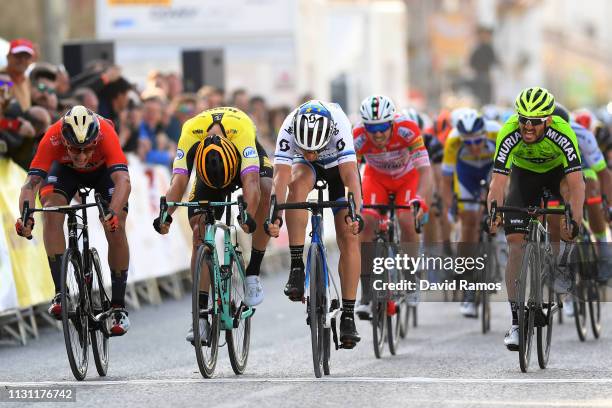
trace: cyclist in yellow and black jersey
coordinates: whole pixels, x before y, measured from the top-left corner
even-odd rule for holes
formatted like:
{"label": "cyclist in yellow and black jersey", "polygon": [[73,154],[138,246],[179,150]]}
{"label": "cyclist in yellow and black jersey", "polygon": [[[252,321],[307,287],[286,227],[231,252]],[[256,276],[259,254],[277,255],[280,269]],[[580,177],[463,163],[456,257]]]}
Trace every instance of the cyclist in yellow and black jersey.
{"label": "cyclist in yellow and black jersey", "polygon": [[[204,111],[186,122],[183,127],[173,168],[173,176],[171,185],[166,195],[168,201],[180,201],[186,190],[191,172],[195,166],[197,176],[189,196],[189,201],[223,201],[235,190],[241,187],[246,206],[247,220],[238,220],[244,232],[253,233],[252,251],[249,264],[247,268],[245,303],[250,306],[255,306],[263,301],[264,296],[259,274],[261,264],[269,238],[262,226],[264,220],[268,213],[273,170],[270,162],[264,150],[256,140],[256,128],[252,121],[244,112],[232,107],[221,107]],[[201,241],[204,233],[204,212],[190,208],[188,214],[193,234],[192,267],[193,271],[197,247]],[[203,276],[200,297],[200,304],[208,305],[208,296],[209,276]],[[163,235],[168,232],[172,219],[169,215],[166,222],[161,225],[158,217],[154,222],[154,228]],[[220,219],[223,213],[223,206],[215,212],[215,218]],[[193,339],[191,328],[187,341]],[[168,212],[172,214],[177,207],[171,207]]]}

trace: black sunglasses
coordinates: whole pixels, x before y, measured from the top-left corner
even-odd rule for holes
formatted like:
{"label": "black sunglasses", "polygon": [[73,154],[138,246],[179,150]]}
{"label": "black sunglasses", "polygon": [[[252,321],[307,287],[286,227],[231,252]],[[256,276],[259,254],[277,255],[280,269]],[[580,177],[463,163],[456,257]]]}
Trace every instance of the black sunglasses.
{"label": "black sunglasses", "polygon": [[535,118],[527,117],[519,115],[518,117],[520,125],[521,124],[526,125],[531,124],[529,125],[536,126],[543,125],[547,121],[548,117],[539,118]]}

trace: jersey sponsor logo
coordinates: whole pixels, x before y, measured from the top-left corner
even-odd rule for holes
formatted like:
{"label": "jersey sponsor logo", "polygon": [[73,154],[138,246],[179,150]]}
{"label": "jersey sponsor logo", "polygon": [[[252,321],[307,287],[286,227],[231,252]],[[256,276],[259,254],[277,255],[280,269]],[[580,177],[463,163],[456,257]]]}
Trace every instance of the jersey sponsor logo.
{"label": "jersey sponsor logo", "polygon": [[53,146],[56,146],[61,144],[61,136],[58,134],[59,135],[55,135],[51,136],[50,141]]}
{"label": "jersey sponsor logo", "polygon": [[289,150],[290,149],[289,142],[289,141],[285,139],[281,139],[279,143],[279,149],[280,151],[285,152]]}
{"label": "jersey sponsor logo", "polygon": [[175,161],[178,161],[183,159],[184,157],[184,151],[181,149],[177,149],[177,151]]}
{"label": "jersey sponsor logo", "polygon": [[346,143],[345,144],[344,140],[340,139],[336,144],[336,147],[338,151],[342,151],[345,147]]}
{"label": "jersey sponsor logo", "polygon": [[213,113],[211,115],[213,122],[221,122],[222,119],[224,115],[224,113]]}
{"label": "jersey sponsor logo", "polygon": [[406,127],[399,127],[398,132],[398,134],[402,137],[407,139],[412,137],[415,133],[410,129]]}
{"label": "jersey sponsor logo", "polygon": [[366,137],[364,134],[360,134],[354,141],[354,146],[357,151],[358,151],[364,147],[366,141]]}
{"label": "jersey sponsor logo", "polygon": [[194,134],[202,134],[204,133],[203,129],[193,129],[192,132]]}
{"label": "jersey sponsor logo", "polygon": [[565,152],[566,157],[569,163],[577,158],[577,154],[570,139],[565,135],[561,134],[550,128],[546,131],[546,137],[550,139]]}
{"label": "jersey sponsor logo", "polygon": [[284,129],[289,135],[293,135],[293,126],[291,126],[289,127],[285,129]]}
{"label": "jersey sponsor logo", "polygon": [[515,132],[504,139],[500,147],[497,157],[497,161],[505,164],[508,158],[508,154],[509,154],[513,147],[517,145],[521,139],[521,133]]}
{"label": "jersey sponsor logo", "polygon": [[252,147],[246,147],[243,151],[243,156],[246,158],[256,158],[257,156],[257,154],[256,150]]}
{"label": "jersey sponsor logo", "polygon": [[47,181],[47,183],[51,184],[52,183],[56,183],[58,179],[57,176],[48,176]]}

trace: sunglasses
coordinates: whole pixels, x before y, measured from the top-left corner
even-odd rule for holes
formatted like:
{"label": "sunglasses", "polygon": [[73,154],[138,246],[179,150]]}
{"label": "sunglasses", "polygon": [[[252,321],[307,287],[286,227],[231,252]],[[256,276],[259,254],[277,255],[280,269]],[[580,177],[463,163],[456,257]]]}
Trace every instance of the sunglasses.
{"label": "sunglasses", "polygon": [[11,81],[7,81],[0,79],[0,87],[5,87],[10,88],[15,84]]}
{"label": "sunglasses", "polygon": [[76,147],[67,145],[65,145],[66,148],[70,154],[75,155],[83,154],[88,155],[92,153],[96,148],[96,145],[91,145],[87,147],[83,148]]}
{"label": "sunglasses", "polygon": [[527,125],[537,126],[542,125],[547,121],[548,117],[538,118],[532,118],[519,115],[518,117],[519,121],[520,124]]}
{"label": "sunglasses", "polygon": [[365,124],[365,128],[368,133],[371,133],[384,132],[391,128],[392,125],[391,122],[383,122],[385,123],[371,124]]}
{"label": "sunglasses", "polygon": [[52,95],[56,94],[56,90],[42,83],[38,83],[36,86],[37,89],[41,92],[46,93]]}
{"label": "sunglasses", "polygon": [[484,137],[477,137],[473,138],[463,139],[463,143],[467,146],[478,145],[482,143],[485,139]]}

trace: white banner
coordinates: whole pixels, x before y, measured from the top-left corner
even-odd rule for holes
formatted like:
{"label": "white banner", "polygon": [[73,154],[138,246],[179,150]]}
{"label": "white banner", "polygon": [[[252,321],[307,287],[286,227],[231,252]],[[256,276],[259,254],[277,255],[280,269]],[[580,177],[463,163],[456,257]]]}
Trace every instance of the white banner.
{"label": "white banner", "polygon": [[[129,211],[126,224],[126,231],[128,239],[130,252],[130,266],[128,276],[128,282],[134,282],[167,275],[188,269],[190,264],[191,242],[187,237],[185,230],[190,228],[186,224],[186,218],[175,219],[169,234],[162,236],[153,229],[152,222],[158,216],[160,195],[166,193],[170,183],[170,173],[168,169],[161,166],[146,166],[135,157],[129,157],[129,169],[131,184],[131,190],[129,202]],[[88,214],[90,245],[96,248],[100,256],[103,272],[103,278],[106,284],[110,286],[110,271],[107,260],[108,252],[108,247],[102,225],[98,220],[98,211],[96,207],[88,208]],[[94,200],[92,195],[89,200]]]}
{"label": "white banner", "polygon": [[98,39],[122,40],[129,39],[146,40],[163,38],[162,42],[169,40],[183,39],[245,37],[253,36],[290,35],[294,30],[296,18],[297,0],[186,0],[140,1],[97,0],[96,17],[96,31]]}
{"label": "white banner", "polygon": [[4,228],[2,225],[4,217],[0,216],[0,312],[6,310],[18,307],[18,300],[11,265],[11,261],[9,253],[8,245],[4,232],[3,234]]}

